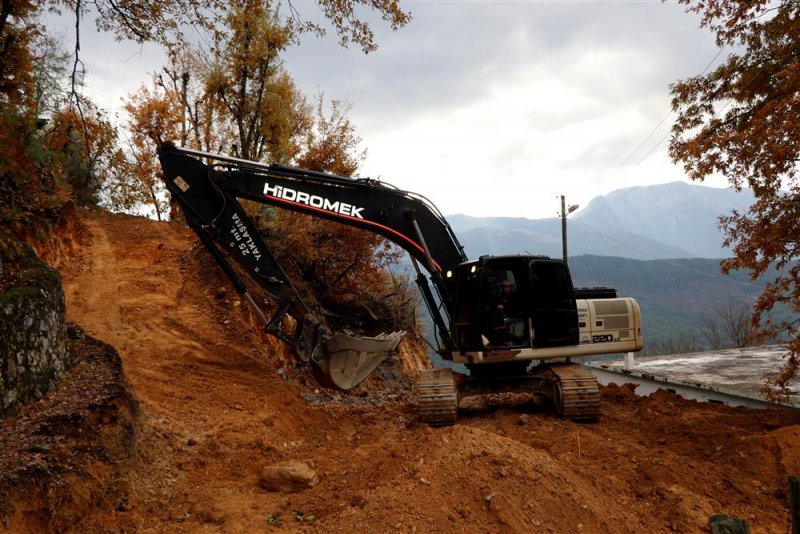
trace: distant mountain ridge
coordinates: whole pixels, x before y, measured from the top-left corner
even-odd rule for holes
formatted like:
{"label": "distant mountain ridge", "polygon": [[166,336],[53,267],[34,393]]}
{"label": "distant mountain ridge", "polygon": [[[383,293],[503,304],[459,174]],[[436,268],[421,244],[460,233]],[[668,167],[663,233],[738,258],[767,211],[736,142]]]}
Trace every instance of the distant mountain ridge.
{"label": "distant mountain ridge", "polygon": [[[665,184],[625,188],[593,199],[585,208],[568,218],[568,252],[570,256],[585,255],[613,256],[644,260],[680,258],[720,258],[729,256],[730,252],[722,247],[723,235],[718,226],[718,218],[735,210],[745,211],[754,201],[752,192],[674,182]],[[471,258],[486,254],[506,254],[529,253],[560,257],[562,253],[561,242],[561,221],[557,218],[535,219],[504,217],[475,217],[458,214],[446,217]]]}

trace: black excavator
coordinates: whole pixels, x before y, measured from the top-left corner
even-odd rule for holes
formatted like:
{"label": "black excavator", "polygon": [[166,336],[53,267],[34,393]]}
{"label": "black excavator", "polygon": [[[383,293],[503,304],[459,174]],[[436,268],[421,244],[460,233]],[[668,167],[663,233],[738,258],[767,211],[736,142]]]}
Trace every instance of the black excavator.
{"label": "black excavator", "polygon": [[[322,386],[348,390],[358,385],[396,348],[405,332],[391,332],[368,338],[347,331],[333,332],[320,313],[309,310],[239,202],[240,198],[339,222],[377,233],[407,251],[417,275],[416,280],[435,327],[439,353],[444,360],[465,365],[469,376],[446,369],[422,370],[417,386],[418,410],[423,421],[436,426],[455,423],[459,400],[465,396],[502,392],[532,392],[550,398],[560,416],[579,421],[596,421],[600,408],[598,385],[593,375],[572,359],[592,355],[638,351],[643,347],[639,306],[633,298],[619,298],[613,287],[574,288],[566,262],[537,255],[482,256],[470,261],[447,221],[430,201],[418,194],[401,190],[374,179],[356,179],[280,165],[261,163],[162,144],[160,160],[167,189],[185,214],[186,220],[235,287],[264,322],[266,332],[286,342],[300,360],[308,363]],[[269,315],[251,295],[248,287],[228,260],[233,258],[274,301],[275,310]]]}

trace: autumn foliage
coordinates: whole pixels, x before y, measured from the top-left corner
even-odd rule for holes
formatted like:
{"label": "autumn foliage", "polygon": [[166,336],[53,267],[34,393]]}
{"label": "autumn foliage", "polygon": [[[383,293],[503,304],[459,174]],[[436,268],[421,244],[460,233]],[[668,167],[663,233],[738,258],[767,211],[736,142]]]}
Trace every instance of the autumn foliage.
{"label": "autumn foliage", "polygon": [[[288,43],[298,43],[303,33],[324,34],[326,25],[309,21],[314,13],[303,13],[290,1],[242,0],[227,2],[216,0],[148,0],[136,2],[61,0],[3,1],[0,11],[0,198],[0,220],[7,221],[28,218],[71,194],[82,205],[102,204],[117,209],[129,209],[137,203],[148,202],[160,217],[162,194],[154,183],[140,140],[148,136],[142,114],[131,121],[135,131],[131,146],[120,146],[115,129],[95,106],[80,94],[83,65],[81,58],[81,31],[87,30],[83,19],[94,20],[98,31],[112,33],[118,39],[159,43],[173,60],[158,78],[167,115],[181,111],[179,143],[186,146],[191,134],[194,146],[218,151],[236,145],[242,156],[288,162],[297,155],[292,139],[303,132],[302,114],[302,99],[277,57]],[[315,8],[338,34],[343,45],[355,43],[366,52],[376,49],[374,34],[364,15],[374,11],[395,30],[411,19],[395,0],[357,0],[344,3],[332,0],[317,0]],[[39,106],[43,81],[56,79],[40,46],[49,38],[38,17],[48,11],[75,16],[71,77],[62,90],[59,114],[55,117]],[[214,43],[210,50],[192,52],[185,39],[185,34],[201,35],[201,41]],[[127,152],[125,159],[108,144],[113,141]],[[76,115],[84,125],[75,128]],[[198,64],[197,58],[212,59]]]}
{"label": "autumn foliage", "polygon": [[[800,4],[792,1],[681,0],[701,16],[702,25],[715,33],[718,45],[730,51],[726,61],[710,72],[678,82],[672,86],[673,107],[678,113],[670,148],[672,157],[683,164],[689,176],[699,181],[713,174],[723,174],[735,188],[751,187],[757,199],[747,212],[734,212],[720,219],[734,256],[722,263],[723,272],[747,268],[754,280],[774,267],[780,274],[768,283],[754,307],[752,319],[755,340],[765,340],[781,335],[790,337],[791,356],[781,375],[769,384],[777,396],[785,396],[790,378],[796,376],[800,355],[800,191],[797,168],[800,157],[800,25]],[[793,318],[782,321],[771,319],[767,313],[781,306],[791,308]]]}
{"label": "autumn foliage", "polygon": [[[281,54],[293,38],[290,27],[269,4],[259,0],[246,0],[231,5],[226,18],[229,33],[217,36],[210,53],[188,46],[171,54],[169,64],[153,75],[150,85],[143,85],[127,102],[130,137],[128,153],[132,166],[130,180],[112,189],[114,205],[125,209],[132,200],[152,206],[159,217],[165,210],[158,199],[165,198],[155,149],[166,139],[186,147],[227,154],[254,161],[287,164],[349,177],[355,174],[363,155],[357,149],[360,141],[347,117],[348,107],[340,102],[326,103],[320,94],[310,106],[283,66]],[[304,296],[322,308],[337,325],[366,331],[414,327],[416,298],[404,278],[385,269],[397,261],[403,253],[378,235],[336,223],[243,201],[244,206],[264,232],[272,250]]]}
{"label": "autumn foliage", "polygon": [[37,59],[34,47],[42,32],[42,28],[35,22],[36,3],[23,1],[9,3],[3,2],[3,8],[0,14],[0,196],[3,200],[0,204],[0,222],[8,223],[16,219],[25,219],[40,210],[47,202],[49,186],[42,183],[36,168],[36,123],[34,65]]}
{"label": "autumn foliage", "polygon": [[[260,219],[270,246],[290,276],[308,286],[319,302],[339,325],[362,330],[374,334],[386,329],[414,329],[416,325],[415,307],[417,300],[406,278],[386,268],[398,262],[404,252],[377,234],[331,221],[283,210],[265,209]],[[334,100],[329,116],[325,112],[322,96],[317,99],[315,114],[312,121],[315,126],[306,132],[302,145],[302,153],[295,163],[301,168],[332,173],[341,176],[352,176],[356,171],[362,154],[353,152],[359,141],[346,115],[347,107]]]}
{"label": "autumn foliage", "polygon": [[73,199],[78,205],[86,207],[97,207],[101,201],[100,195],[105,183],[114,177],[125,173],[124,163],[125,157],[118,145],[117,131],[101,112],[87,101],[80,107],[67,103],[51,116],[42,135],[42,143],[48,154],[43,163],[41,172],[52,177],[55,182],[69,191]]}

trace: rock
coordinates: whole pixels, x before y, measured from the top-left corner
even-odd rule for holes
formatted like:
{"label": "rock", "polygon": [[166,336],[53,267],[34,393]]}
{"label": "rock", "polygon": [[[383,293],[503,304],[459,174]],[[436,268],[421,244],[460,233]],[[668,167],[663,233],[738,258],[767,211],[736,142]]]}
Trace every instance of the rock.
{"label": "rock", "polygon": [[355,494],[351,499],[350,503],[352,507],[364,508],[367,504],[367,500],[364,496],[360,494]]}
{"label": "rock", "polygon": [[293,493],[303,491],[312,487],[318,482],[318,475],[308,465],[302,462],[294,460],[290,460],[266,466],[262,470],[259,485],[264,489],[269,491]]}
{"label": "rock", "polygon": [[709,524],[712,534],[749,534],[750,530],[747,521],[736,517],[723,514],[715,514],[709,518]]}

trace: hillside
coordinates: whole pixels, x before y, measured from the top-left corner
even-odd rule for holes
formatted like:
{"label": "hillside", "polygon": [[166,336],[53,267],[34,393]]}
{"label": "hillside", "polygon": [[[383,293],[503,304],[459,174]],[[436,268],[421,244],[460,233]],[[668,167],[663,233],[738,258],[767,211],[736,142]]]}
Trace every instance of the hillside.
{"label": "hillside", "polygon": [[734,272],[728,275],[721,274],[719,260],[701,258],[645,261],[622,258],[585,255],[570,258],[569,265],[576,286],[596,286],[609,285],[617,288],[620,295],[635,297],[641,308],[644,324],[643,328],[646,342],[668,338],[694,336],[702,342],[702,318],[713,317],[718,310],[724,309],[734,303],[743,303],[749,306],[760,295],[763,285],[757,282],[752,282],[746,272]]}
{"label": "hillside", "polygon": [[[719,228],[718,217],[729,214],[733,210],[746,211],[754,201],[753,192],[747,188],[739,192],[729,188],[715,188],[681,182],[674,182],[659,185],[624,188],[594,199],[573,218],[582,226],[588,226],[600,232],[613,235],[619,232],[628,232],[649,237],[665,245],[686,250],[688,254],[668,257],[691,257],[714,258],[729,257],[730,251],[722,247],[723,236]],[[626,254],[617,254],[628,257],[633,257]]]}
{"label": "hillside", "polygon": [[[77,433],[36,446],[16,438],[35,421],[44,426],[55,403],[95,402],[69,388],[77,382],[68,377],[59,391],[15,417],[0,421],[0,471],[30,464],[36,481],[49,480],[55,491],[33,498],[21,492],[24,480],[0,487],[0,531],[17,532],[388,532],[706,532],[709,515],[725,512],[748,520],[753,532],[786,532],[788,521],[787,475],[800,473],[800,414],[778,410],[759,411],[690,402],[665,392],[639,399],[626,387],[603,388],[601,421],[588,426],[563,421],[522,394],[465,400],[459,425],[435,430],[418,423],[410,406],[410,382],[399,363],[414,361],[417,349],[406,343],[402,360],[393,360],[368,387],[346,395],[319,390],[303,370],[293,367],[282,345],[261,337],[190,231],[179,225],[105,213],[81,212],[83,232],[64,236],[64,247],[46,253],[62,268],[70,320],[118,350],[125,379],[138,403],[127,459],[121,460],[96,448],[82,448]],[[264,467],[287,459],[305,462],[319,476],[316,485],[296,493],[266,491],[260,482]],[[109,435],[122,422],[108,414],[81,426],[84,434]]]}
{"label": "hillside", "polygon": [[[562,257],[561,222],[558,218],[536,219],[497,217],[472,217],[464,215],[454,215],[447,218],[470,258],[474,258],[485,254],[496,255],[526,253]],[[693,257],[687,249],[667,245],[649,236],[618,229],[601,231],[590,225],[570,220],[568,226],[569,256],[587,254],[607,256],[619,256],[640,259]]]}
{"label": "hillside", "polygon": [[[729,256],[730,251],[722,247],[723,236],[717,219],[735,209],[745,211],[753,201],[752,192],[674,182],[665,184],[620,189],[591,200],[587,206],[570,216],[568,220],[569,256],[586,255],[613,256],[644,260],[674,258],[720,258]],[[450,215],[448,219],[470,257],[477,257],[484,254],[515,254],[524,252],[562,257],[561,220],[557,218],[531,219],[516,217],[473,217],[465,215]]]}

